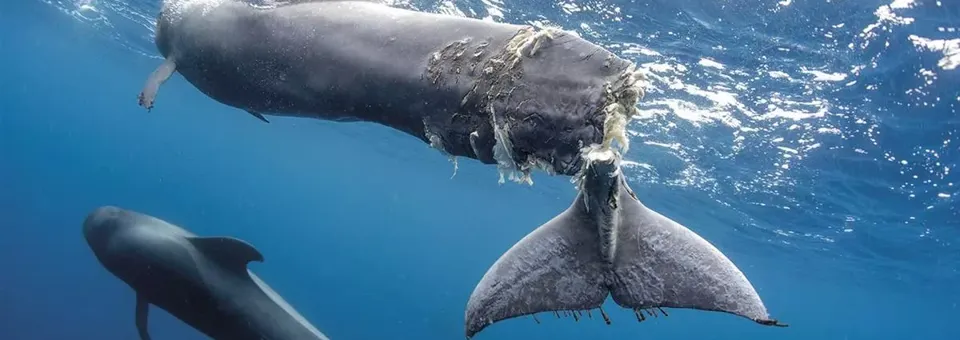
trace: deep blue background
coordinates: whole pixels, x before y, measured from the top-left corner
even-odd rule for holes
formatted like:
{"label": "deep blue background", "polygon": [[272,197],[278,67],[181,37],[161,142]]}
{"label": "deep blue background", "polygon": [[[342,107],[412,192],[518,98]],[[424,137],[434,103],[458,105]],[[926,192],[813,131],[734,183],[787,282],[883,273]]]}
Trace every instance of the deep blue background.
{"label": "deep blue background", "polygon": [[[461,339],[464,309],[468,296],[487,268],[517,240],[568,206],[575,193],[566,178],[535,174],[535,186],[497,185],[495,168],[461,159],[458,175],[445,157],[415,139],[380,126],[275,118],[269,125],[205,97],[177,75],[164,85],[151,114],[136,106],[136,96],[148,74],[159,64],[145,20],[156,16],[157,2],[92,3],[103,15],[75,16],[76,3],[16,1],[0,8],[0,286],[0,339],[135,339],[133,292],[99,265],[80,236],[81,219],[94,207],[110,203],[154,215],[203,235],[229,235],[250,241],[267,259],[250,267],[332,339]],[[540,326],[528,318],[504,321],[483,331],[476,339],[605,339],[626,338],[715,339],[957,339],[960,295],[957,200],[960,124],[954,108],[960,103],[958,71],[935,66],[942,53],[917,49],[907,37],[912,33],[936,40],[960,37],[957,2],[916,1],[913,8],[896,10],[917,20],[908,26],[881,21],[876,36],[866,36],[863,29],[879,21],[874,12],[889,1],[796,1],[785,7],[775,1],[656,1],[580,3],[586,11],[566,13],[557,4],[540,1],[503,3],[502,22],[549,21],[577,31],[654,71],[642,118],[632,124],[631,183],[644,203],[698,232],[727,254],[749,276],[773,315],[792,327],[770,329],[727,314],[673,310],[668,317],[637,325],[631,313],[607,302],[613,325],[542,316]],[[149,324],[154,339],[202,339],[198,333],[156,308]],[[801,120],[771,115],[770,98],[780,98],[783,110],[815,115]],[[456,2],[465,15],[483,17],[491,13],[481,2]],[[845,75],[842,81],[818,81],[805,69]],[[709,100],[702,92],[736,94],[733,104]],[[414,6],[435,12],[454,7],[419,1]],[[702,57],[722,63],[722,70],[703,65]],[[937,73],[929,84],[920,69]],[[790,79],[769,76],[770,71],[784,72]]]}

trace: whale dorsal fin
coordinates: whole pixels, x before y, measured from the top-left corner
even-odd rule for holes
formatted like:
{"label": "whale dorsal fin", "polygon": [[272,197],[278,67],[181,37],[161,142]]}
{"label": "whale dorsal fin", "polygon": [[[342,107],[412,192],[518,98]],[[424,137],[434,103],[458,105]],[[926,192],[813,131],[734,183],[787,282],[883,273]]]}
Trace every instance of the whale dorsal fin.
{"label": "whale dorsal fin", "polygon": [[236,273],[246,273],[246,265],[252,261],[263,262],[263,256],[258,250],[248,243],[242,240],[231,237],[191,237],[189,239],[192,244],[212,261],[225,268]]}

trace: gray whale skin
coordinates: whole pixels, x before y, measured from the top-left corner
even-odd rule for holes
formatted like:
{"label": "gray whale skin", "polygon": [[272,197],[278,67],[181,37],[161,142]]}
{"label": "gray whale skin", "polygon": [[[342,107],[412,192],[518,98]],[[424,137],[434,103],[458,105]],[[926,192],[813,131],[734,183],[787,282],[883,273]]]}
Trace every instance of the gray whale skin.
{"label": "gray whale skin", "polygon": [[176,71],[208,97],[229,106],[244,110],[262,120],[271,115],[305,117],[331,121],[376,123],[410,134],[453,157],[465,157],[496,165],[514,180],[530,182],[528,173],[537,168],[553,174],[571,175],[579,169],[580,148],[612,138],[622,138],[622,133],[605,134],[605,129],[626,117],[641,96],[635,64],[568,32],[406,10],[370,1],[294,1],[263,8],[238,0],[165,0],[158,18],[155,42],[165,61],[147,78],[138,103],[149,110],[153,107],[161,85]]}

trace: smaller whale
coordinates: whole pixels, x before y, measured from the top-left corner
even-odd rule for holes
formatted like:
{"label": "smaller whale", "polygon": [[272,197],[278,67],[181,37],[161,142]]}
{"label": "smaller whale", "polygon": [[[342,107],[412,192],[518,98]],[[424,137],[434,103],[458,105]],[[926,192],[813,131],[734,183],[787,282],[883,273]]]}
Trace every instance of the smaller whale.
{"label": "smaller whale", "polygon": [[89,213],[83,224],[83,231],[86,241],[99,261],[107,270],[130,286],[136,293],[136,326],[141,340],[148,340],[148,313],[150,304],[157,306],[204,334],[214,339],[232,340],[259,339],[281,340],[288,339],[328,339],[259,278],[246,268],[250,261],[264,261],[261,253],[248,243],[232,237],[201,237],[158,218],[112,206],[103,206]]}
{"label": "smaller whale", "polygon": [[615,150],[595,145],[584,149],[584,165],[578,178],[579,194],[569,208],[523,238],[498,259],[482,278],[469,298],[465,314],[465,329],[468,340],[487,326],[502,320],[532,314],[537,323],[536,313],[549,312],[557,316],[592,317],[591,310],[599,308],[599,315],[609,325],[610,319],[601,306],[609,293],[618,306],[634,310],[637,321],[665,312],[663,308],[670,307],[725,312],[748,318],[762,325],[787,326],[771,318],[756,291],[741,271],[713,245],[682,225],[644,206],[629,186],[620,169],[620,155]]}

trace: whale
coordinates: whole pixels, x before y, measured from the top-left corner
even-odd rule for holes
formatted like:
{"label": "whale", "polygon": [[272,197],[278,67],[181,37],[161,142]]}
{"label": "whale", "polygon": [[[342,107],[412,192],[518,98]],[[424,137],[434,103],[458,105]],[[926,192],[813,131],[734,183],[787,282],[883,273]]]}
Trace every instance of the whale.
{"label": "whale", "polygon": [[621,157],[615,149],[592,146],[584,149],[583,169],[575,180],[579,190],[574,202],[564,211],[537,228],[506,251],[484,274],[470,296],[465,311],[465,335],[469,339],[487,327],[502,320],[530,315],[539,323],[536,313],[546,313],[578,319],[593,318],[593,311],[609,325],[611,321],[602,305],[609,295],[618,306],[633,310],[638,322],[667,313],[663,308],[681,308],[728,313],[749,319],[761,325],[784,327],[789,326],[772,318],[757,292],[739,268],[713,245],[686,227],[646,207],[627,183],[620,166]]}
{"label": "whale", "polygon": [[346,123],[364,122],[378,124],[411,135],[453,159],[464,157],[497,166],[500,179],[532,184],[531,171],[540,170],[552,175],[573,175],[580,167],[582,147],[596,144],[627,143],[623,127],[636,112],[635,105],[643,95],[643,76],[634,63],[559,27],[520,25],[404,9],[374,1],[346,0],[273,1],[267,4],[235,0],[164,0],[157,18],[155,44],[164,61],[148,76],[138,98],[138,104],[150,112],[158,101],[160,86],[176,73],[209,98],[269,123],[269,116],[299,117]]}
{"label": "whale", "polygon": [[556,27],[511,24],[402,9],[371,0],[299,0],[266,4],[235,0],[164,0],[158,17],[155,43],[164,61],[147,77],[137,102],[149,112],[156,105],[160,86],[176,73],[209,98],[269,123],[271,116],[308,118],[345,123],[369,122],[406,133],[454,159],[462,157],[497,166],[501,184],[507,179],[533,185],[531,173],[537,170],[578,180],[578,195],[570,207],[512,246],[482,277],[470,297],[465,311],[465,329],[468,339],[496,321],[543,312],[590,313],[610,295],[616,303],[639,313],[673,307],[726,312],[746,317],[762,325],[785,326],[771,317],[745,275],[718,249],[692,231],[643,205],[627,184],[618,162],[629,149],[626,126],[639,112],[636,105],[645,95],[645,77],[635,64],[574,33]]}
{"label": "whale", "polygon": [[247,268],[249,261],[263,262],[263,255],[247,242],[231,237],[202,237],[156,217],[114,206],[103,206],[90,211],[83,223],[83,232],[85,239],[99,263],[134,290],[136,298],[135,323],[140,340],[149,340],[148,319],[150,305],[157,306],[198,331],[216,340],[273,339],[329,340],[262,280]]}

